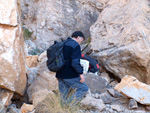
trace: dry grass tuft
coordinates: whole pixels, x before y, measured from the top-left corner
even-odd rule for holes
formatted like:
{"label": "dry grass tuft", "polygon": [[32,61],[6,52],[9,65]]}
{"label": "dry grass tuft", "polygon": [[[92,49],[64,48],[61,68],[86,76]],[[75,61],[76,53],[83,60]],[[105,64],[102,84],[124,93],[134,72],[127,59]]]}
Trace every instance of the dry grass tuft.
{"label": "dry grass tuft", "polygon": [[36,108],[35,113],[79,113],[79,105],[77,105],[73,107],[69,107],[64,105],[65,104],[60,103],[60,99],[58,95],[53,94],[49,94],[43,101],[38,104]]}

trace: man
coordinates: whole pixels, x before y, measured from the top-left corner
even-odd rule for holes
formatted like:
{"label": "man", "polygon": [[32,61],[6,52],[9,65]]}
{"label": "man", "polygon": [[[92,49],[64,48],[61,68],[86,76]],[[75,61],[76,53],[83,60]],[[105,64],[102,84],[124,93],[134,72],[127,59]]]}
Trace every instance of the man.
{"label": "man", "polygon": [[[72,34],[72,37],[70,37],[66,40],[68,40],[64,45],[64,49],[63,51],[65,62],[66,60],[65,65],[60,71],[56,73],[56,77],[58,80],[60,95],[61,98],[63,103],[67,104],[67,105],[75,103],[75,104],[79,102],[85,95],[87,93],[88,89],[87,85],[84,83],[85,79],[84,80],[83,70],[82,66],[80,64],[81,54],[81,50],[80,45],[85,38],[82,32],[81,31],[77,31]],[[71,96],[69,95],[71,90],[74,89],[74,91],[72,95]]]}

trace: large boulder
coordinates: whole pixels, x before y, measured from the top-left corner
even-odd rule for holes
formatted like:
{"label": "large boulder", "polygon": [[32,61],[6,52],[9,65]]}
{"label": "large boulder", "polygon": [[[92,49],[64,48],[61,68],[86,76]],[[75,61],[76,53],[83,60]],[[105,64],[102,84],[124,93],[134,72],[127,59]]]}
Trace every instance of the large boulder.
{"label": "large boulder", "polygon": [[92,93],[95,94],[97,93],[100,94],[106,91],[107,83],[108,85],[107,81],[100,76],[90,73],[86,73],[88,74],[85,74],[85,82],[89,88]]}
{"label": "large boulder", "polygon": [[150,85],[145,84],[137,80],[135,77],[127,75],[128,76],[126,76],[122,79],[120,83],[115,86],[115,89],[124,95],[130,98],[132,98],[136,100],[138,102],[142,104],[149,105],[150,105]]}
{"label": "large boulder", "polygon": [[47,57],[46,58],[45,52],[41,54],[38,59],[39,59],[39,61],[36,67],[37,69],[37,77],[33,78],[33,82],[31,82],[31,84],[28,89],[27,91],[30,103],[31,102],[33,102],[33,106],[34,104],[35,106],[44,99],[46,99],[44,98],[48,95],[46,94],[52,93],[52,90],[57,90],[58,88],[58,82],[55,76],[55,73],[49,71],[46,65],[46,61]]}
{"label": "large boulder", "polygon": [[[85,33],[86,37],[89,37],[90,32],[89,31],[90,26],[97,20],[99,14],[104,7],[108,0],[73,0],[75,1],[69,0],[54,0],[56,1],[50,0],[31,0],[33,1],[25,0],[21,0],[22,18],[24,24],[25,32],[31,34],[31,38],[29,34],[27,38],[28,39],[32,38],[34,41],[36,45],[40,50],[44,50],[50,46],[53,42],[55,40],[57,40],[61,38],[65,38],[69,36],[76,30],[81,30]],[[35,48],[37,47],[33,48],[31,49],[37,49]]]}
{"label": "large boulder", "polygon": [[24,42],[23,38],[21,34],[21,27],[19,23],[20,21],[19,12],[20,14],[19,7],[19,1],[17,4],[17,0],[1,0],[0,3],[0,87],[5,88],[12,91],[16,92],[22,95],[23,95],[26,87],[26,71],[25,67],[24,50]]}
{"label": "large boulder", "polygon": [[149,14],[150,9],[148,0],[110,0],[110,2],[108,2],[108,7],[103,10],[98,19],[96,23],[90,28],[91,34],[91,49],[95,51],[93,55],[98,57],[99,61],[103,64],[105,68],[116,76],[121,79],[122,78],[127,74],[135,76],[135,77],[143,82],[148,83],[150,83],[150,50],[150,23],[149,19],[150,13]]}

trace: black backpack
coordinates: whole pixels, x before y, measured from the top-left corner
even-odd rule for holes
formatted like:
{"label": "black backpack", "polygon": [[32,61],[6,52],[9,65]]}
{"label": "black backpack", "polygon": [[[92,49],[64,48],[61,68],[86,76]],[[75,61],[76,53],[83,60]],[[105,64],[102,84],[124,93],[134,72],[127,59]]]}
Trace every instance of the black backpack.
{"label": "black backpack", "polygon": [[53,72],[57,72],[60,71],[65,64],[64,56],[63,53],[63,49],[64,43],[68,42],[69,40],[73,40],[71,39],[66,39],[68,40],[57,42],[59,41],[54,41],[54,44],[47,49],[47,58],[48,58],[47,62],[47,66],[49,70]]}
{"label": "black backpack", "polygon": [[81,58],[89,61],[89,71],[94,73],[98,71],[100,68],[100,67],[97,61],[90,57],[90,56],[83,54],[82,54]]}

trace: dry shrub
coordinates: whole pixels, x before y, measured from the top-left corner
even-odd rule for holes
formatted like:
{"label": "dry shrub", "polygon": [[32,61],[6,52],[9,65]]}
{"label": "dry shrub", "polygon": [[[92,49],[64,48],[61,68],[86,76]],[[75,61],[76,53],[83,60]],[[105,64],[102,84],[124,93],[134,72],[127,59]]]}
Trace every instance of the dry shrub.
{"label": "dry shrub", "polygon": [[79,105],[73,106],[74,107],[69,107],[64,104],[63,105],[60,101],[60,97],[58,96],[59,94],[57,95],[53,94],[49,94],[43,101],[39,103],[36,107],[35,113],[79,113]]}

